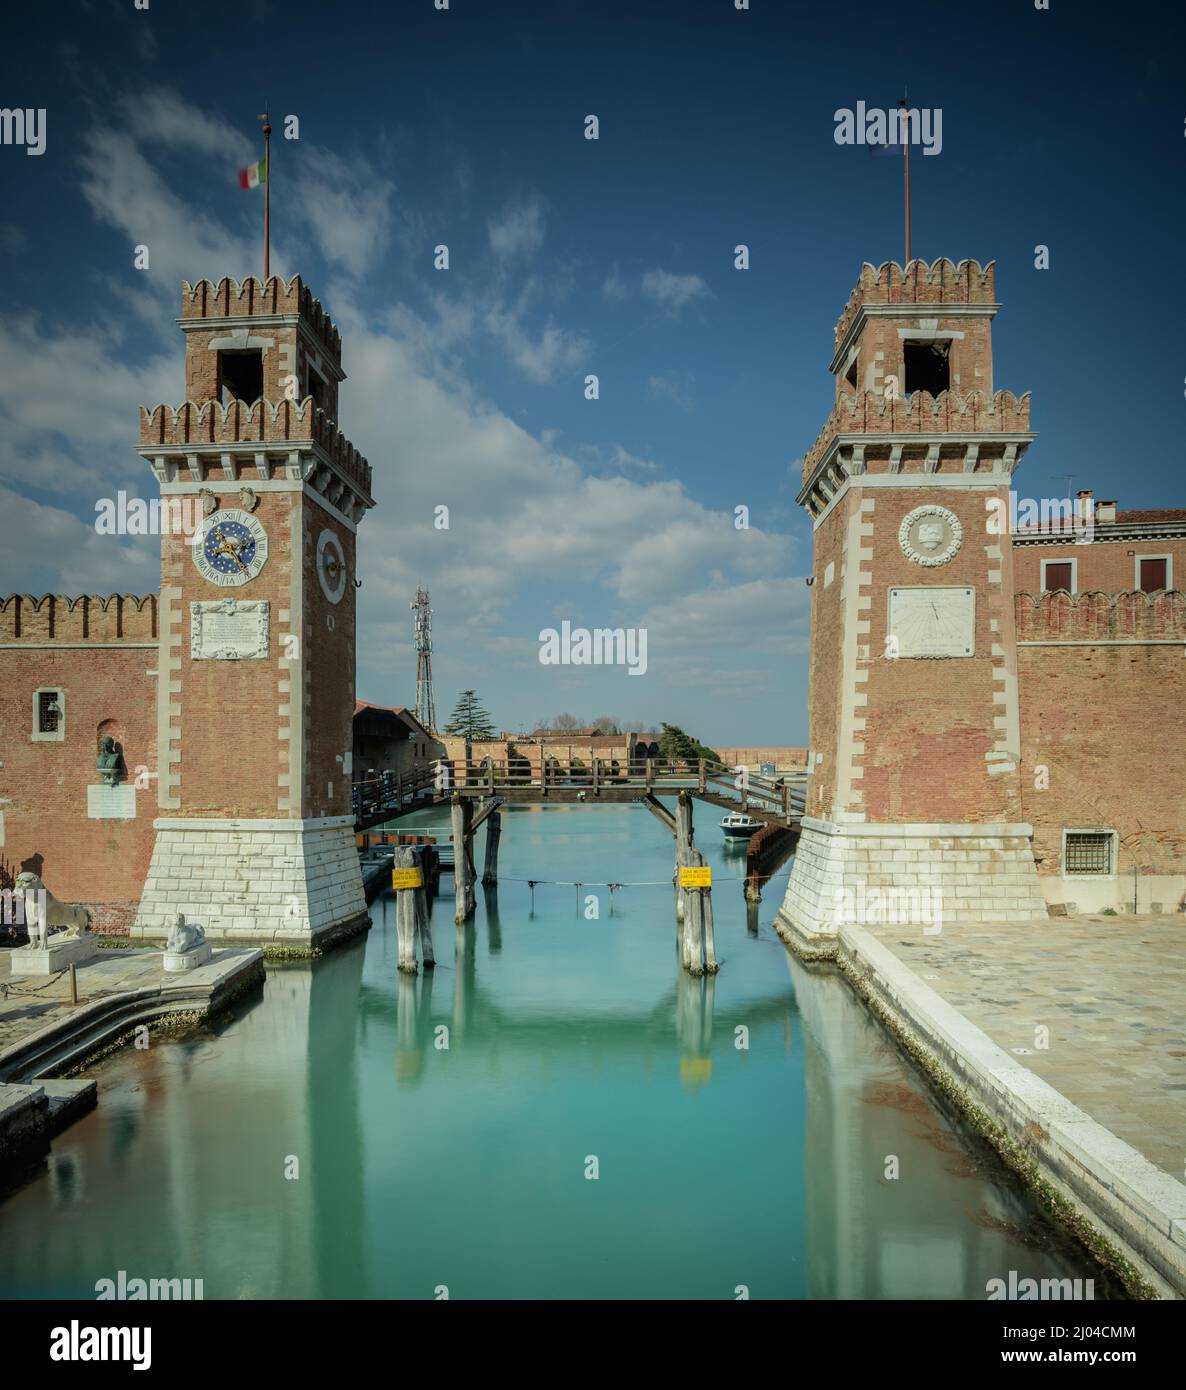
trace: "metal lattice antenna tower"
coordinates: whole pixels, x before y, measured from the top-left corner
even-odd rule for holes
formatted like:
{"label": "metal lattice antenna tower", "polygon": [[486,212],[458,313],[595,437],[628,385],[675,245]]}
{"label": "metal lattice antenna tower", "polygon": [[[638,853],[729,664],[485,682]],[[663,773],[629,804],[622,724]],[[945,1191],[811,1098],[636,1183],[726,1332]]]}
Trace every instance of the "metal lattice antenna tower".
{"label": "metal lattice antenna tower", "polygon": [[416,649],[418,661],[415,706],[414,712],[417,719],[428,732],[435,733],[435,703],[433,691],[431,658],[432,650],[431,610],[428,591],[418,587],[416,598],[410,605],[415,614],[414,624]]}

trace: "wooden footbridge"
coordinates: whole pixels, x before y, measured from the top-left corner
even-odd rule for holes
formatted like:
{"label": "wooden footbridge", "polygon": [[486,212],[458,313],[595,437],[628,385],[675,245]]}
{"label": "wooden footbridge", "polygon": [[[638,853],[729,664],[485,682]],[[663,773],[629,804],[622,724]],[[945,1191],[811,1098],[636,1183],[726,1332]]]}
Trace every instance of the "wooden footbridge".
{"label": "wooden footbridge", "polygon": [[763,823],[797,829],[804,812],[806,773],[778,779],[732,769],[714,761],[645,759],[627,765],[593,758],[589,764],[576,760],[565,764],[550,759],[534,771],[526,759],[486,760],[481,764],[453,772],[446,764],[356,784],[353,790],[356,830],[361,831],[416,810],[450,802],[455,795],[466,800],[497,799],[508,804],[618,804],[645,801],[682,792],[727,810],[743,812]]}
{"label": "wooden footbridge", "polygon": [[[695,798],[765,823],[758,836],[777,836],[788,848],[805,812],[805,777],[778,780],[707,761],[642,760],[624,769],[616,762],[547,761],[535,774],[528,759],[489,760],[458,775],[442,766],[354,787],[356,826],[358,832],[415,810],[447,802],[451,810],[455,922],[461,927],[475,912],[477,875],[473,856],[476,830],[487,825],[483,886],[496,886],[501,822],[499,807],[505,804],[643,804],[672,835],[675,849],[675,902],[683,966],[691,974],[716,973],[710,877],[703,854],[694,845],[692,804]],[[427,929],[425,854],[413,845],[395,850],[394,869],[406,880],[396,884],[400,972],[417,972],[417,941],[427,968],[432,965],[431,936]],[[746,897],[760,897],[761,874],[756,856],[751,869],[747,856]],[[676,804],[670,810],[660,798],[673,795]]]}

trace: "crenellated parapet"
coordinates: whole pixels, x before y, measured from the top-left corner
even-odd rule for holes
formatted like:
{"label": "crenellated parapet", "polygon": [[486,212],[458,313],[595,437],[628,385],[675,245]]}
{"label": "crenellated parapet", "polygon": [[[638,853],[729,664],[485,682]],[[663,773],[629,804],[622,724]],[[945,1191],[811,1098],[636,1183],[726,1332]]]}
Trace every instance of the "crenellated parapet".
{"label": "crenellated parapet", "polygon": [[991,305],[995,304],[994,261],[982,266],[976,260],[966,259],[956,264],[946,257],[929,264],[921,259],[911,260],[904,268],[895,262],[886,262],[877,267],[867,262],[862,266],[860,278],[836,324],[834,345],[838,348],[862,305]]}
{"label": "crenellated parapet", "polygon": [[156,595],[111,594],[78,596],[14,594],[0,597],[0,645],[88,644],[113,645],[155,643],[158,638],[158,601]]}
{"label": "crenellated parapet", "polygon": [[1030,433],[1031,392],[1016,396],[1007,389],[990,394],[975,392],[962,395],[947,390],[936,396],[917,391],[908,397],[892,396],[870,391],[851,394],[842,391],[821,432],[803,460],[803,482],[807,485],[837,439],[846,436],[925,436],[983,436],[1000,438]]}
{"label": "crenellated parapet", "polygon": [[1087,592],[1076,594],[1060,591],[1039,594],[1019,593],[1015,596],[1015,617],[1018,642],[1151,640],[1186,641],[1186,593],[1171,590],[1149,593],[1129,591],[1115,593]]}
{"label": "crenellated parapet", "polygon": [[341,335],[320,302],[311,294],[299,275],[294,275],[286,282],[283,277],[273,276],[262,282],[254,276],[239,280],[224,276],[216,284],[204,278],[192,285],[182,281],[181,314],[183,325],[191,324],[196,320],[210,320],[213,328],[219,320],[274,317],[299,317],[335,361],[341,360]]}
{"label": "crenellated parapet", "polygon": [[231,480],[289,475],[295,466],[306,477],[320,465],[354,487],[364,505],[371,505],[371,466],[328,416],[307,397],[301,402],[258,400],[249,405],[236,399],[225,403],[187,401],[178,406],[140,407],[140,453],[154,463],[160,481],[173,482],[181,465],[204,481],[218,468]]}

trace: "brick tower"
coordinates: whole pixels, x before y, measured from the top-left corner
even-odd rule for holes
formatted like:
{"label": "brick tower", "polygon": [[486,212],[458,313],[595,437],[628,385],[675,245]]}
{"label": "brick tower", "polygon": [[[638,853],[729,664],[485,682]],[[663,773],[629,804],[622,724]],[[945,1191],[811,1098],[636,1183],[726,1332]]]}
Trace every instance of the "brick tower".
{"label": "brick tower", "polygon": [[367,920],[351,815],[351,756],[355,670],[356,526],[372,503],[370,467],[337,428],[341,337],[317,299],[295,278],[183,284],[180,324],[186,336],[186,404],[141,409],[140,450],[160,485],[163,512],[177,529],[162,530],[158,704],[159,783],[154,850],[132,935],[159,939],[180,913],[204,926],[210,938],[311,946],[362,928]]}
{"label": "brick tower", "polygon": [[1029,396],[994,390],[990,328],[995,314],[993,264],[941,261],[865,266],[834,332],[835,407],[804,462],[800,501],[813,518],[814,552],[809,702],[811,775],[801,838],[779,921],[784,934],[823,944],[847,921],[909,920],[912,906],[939,908],[943,920],[1038,921],[1047,916],[1032,856],[1031,827],[1021,822],[1019,717],[1008,502],[1012,476],[1030,441]]}

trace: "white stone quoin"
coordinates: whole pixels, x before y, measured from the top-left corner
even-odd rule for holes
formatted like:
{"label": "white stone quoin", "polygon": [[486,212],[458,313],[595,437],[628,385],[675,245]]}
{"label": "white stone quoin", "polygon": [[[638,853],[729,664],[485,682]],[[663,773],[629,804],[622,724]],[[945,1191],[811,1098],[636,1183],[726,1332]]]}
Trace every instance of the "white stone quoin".
{"label": "white stone quoin", "polygon": [[[801,941],[825,943],[835,937],[852,905],[873,905],[874,912],[893,903],[907,904],[913,891],[922,905],[939,900],[941,922],[1041,923],[1049,916],[1033,860],[1032,827],[1026,824],[912,824],[838,823],[805,817],[778,925]],[[876,918],[856,925],[881,925]],[[932,924],[920,919],[917,930]],[[907,925],[899,917],[883,919]]]}
{"label": "white stone quoin", "polygon": [[255,941],[308,946],[335,928],[367,914],[352,816],[302,820],[242,820],[161,818],[155,821],[156,839],[148,875],[131,936],[152,941],[167,938],[179,912],[203,924],[208,941]]}

